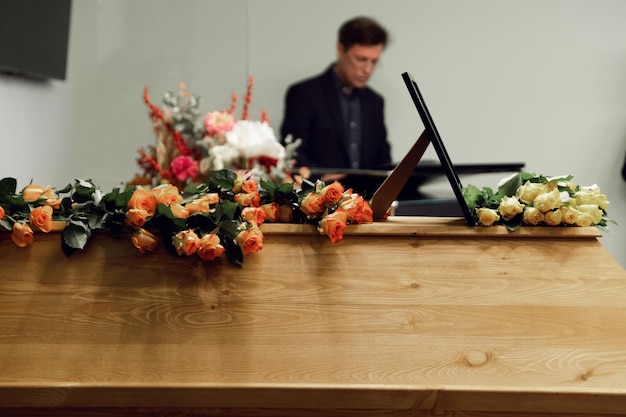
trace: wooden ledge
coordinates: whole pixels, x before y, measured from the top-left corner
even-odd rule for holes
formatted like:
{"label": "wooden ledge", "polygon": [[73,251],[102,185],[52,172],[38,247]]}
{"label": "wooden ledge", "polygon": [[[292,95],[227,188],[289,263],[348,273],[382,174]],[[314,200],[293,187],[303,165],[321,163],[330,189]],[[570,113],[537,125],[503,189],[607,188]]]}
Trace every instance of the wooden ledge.
{"label": "wooden ledge", "polygon": [[[493,237],[516,238],[597,238],[603,235],[597,227],[576,227],[524,226],[513,232],[508,231],[505,226],[493,226],[489,227],[481,226],[467,226],[463,218],[449,217],[423,217],[401,216],[391,216],[386,220],[377,221],[371,224],[349,225],[344,234],[345,236],[356,235],[403,236],[412,236],[435,237],[439,236],[456,237]],[[265,223],[260,227],[264,234],[317,234],[315,227],[308,224]]]}

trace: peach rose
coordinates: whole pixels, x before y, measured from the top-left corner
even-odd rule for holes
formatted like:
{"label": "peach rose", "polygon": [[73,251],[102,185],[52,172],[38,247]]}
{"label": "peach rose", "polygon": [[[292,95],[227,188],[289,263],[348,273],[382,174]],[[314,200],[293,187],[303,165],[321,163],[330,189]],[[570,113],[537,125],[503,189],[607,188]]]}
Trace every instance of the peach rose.
{"label": "peach rose", "polygon": [[180,194],[179,188],[171,184],[167,184],[167,185],[154,188],[152,191],[156,201],[156,204],[162,204],[166,206],[169,206],[174,203],[182,203],[183,198]]}
{"label": "peach rose", "polygon": [[339,207],[346,213],[348,217],[348,221],[360,223],[363,218],[363,213],[365,201],[360,195],[356,193],[352,193],[352,190],[349,190],[343,197],[339,203]]}
{"label": "peach rose", "polygon": [[11,237],[14,243],[19,247],[26,247],[32,244],[34,240],[33,232],[29,225],[25,223],[21,222],[17,222],[13,224]]}
{"label": "peach rose", "polygon": [[246,207],[242,209],[241,217],[244,221],[256,224],[257,226],[262,224],[266,219],[266,213],[264,209],[260,207]]}
{"label": "peach rose", "polygon": [[179,232],[173,238],[172,242],[174,247],[176,251],[179,256],[185,255],[189,256],[197,252],[201,244],[200,239],[194,231],[190,229]]}
{"label": "peach rose", "polygon": [[50,232],[52,228],[52,218],[53,210],[51,206],[39,206],[32,210],[30,214],[30,223],[34,228],[36,230],[46,233]]}
{"label": "peach rose", "polygon": [[324,187],[320,192],[324,196],[324,200],[325,204],[333,204],[339,202],[342,197],[345,190],[342,184],[336,181]]}
{"label": "peach rose", "polygon": [[209,205],[213,205],[218,203],[220,202],[220,198],[218,193],[208,193],[200,197],[201,200],[206,201],[207,201]]}
{"label": "peach rose", "polygon": [[0,207],[0,220],[3,220],[6,216],[4,208],[1,205]]}
{"label": "peach rose", "polygon": [[307,216],[312,217],[325,211],[324,196],[319,193],[312,192],[304,197],[301,201],[300,205],[301,209]]}
{"label": "peach rose", "polygon": [[373,210],[372,210],[368,201],[364,200],[363,204],[362,215],[360,219],[357,219],[357,222],[361,224],[364,223],[372,223],[373,221]]}
{"label": "peach rose", "polygon": [[246,193],[250,193],[257,192],[258,190],[258,184],[256,181],[248,180],[244,180],[241,187],[241,192]]}
{"label": "peach rose", "polygon": [[150,232],[142,228],[140,228],[134,232],[131,236],[131,241],[134,246],[138,249],[141,254],[145,253],[145,251],[153,251],[157,247],[158,243],[158,238]]}
{"label": "peach rose", "polygon": [[179,203],[174,202],[170,204],[170,208],[174,217],[183,219],[188,217],[190,213],[189,214],[189,210],[186,207]]}
{"label": "peach rose", "polygon": [[476,212],[478,219],[479,223],[485,226],[491,226],[501,218],[496,210],[484,207],[480,207]]}
{"label": "peach rose", "polygon": [[210,210],[210,205],[208,200],[200,198],[187,203],[184,207],[188,210],[189,214],[202,213],[208,213]]}
{"label": "peach rose", "polygon": [[347,221],[348,217],[346,213],[342,210],[338,210],[330,214],[324,215],[318,227],[318,231],[322,234],[329,236],[331,243],[336,243],[342,240],[344,231],[347,227]]}
{"label": "peach rose", "polygon": [[263,243],[264,237],[262,233],[258,228],[252,227],[239,233],[236,238],[236,242],[241,249],[244,255],[247,255],[251,253],[259,252],[263,247]]}
{"label": "peach rose", "polygon": [[43,186],[36,184],[28,184],[22,191],[22,196],[25,201],[30,202],[34,202],[38,201],[43,204],[52,206],[55,209],[59,209],[61,204],[61,200],[57,198],[54,192],[50,186],[43,187]]}
{"label": "peach rose", "polygon": [[156,208],[156,199],[152,193],[148,191],[143,188],[137,188],[133,193],[128,203],[127,207],[130,209],[137,209],[144,210],[148,213],[148,217],[154,215]]}
{"label": "peach rose", "polygon": [[201,239],[201,243],[197,253],[200,258],[207,260],[212,260],[223,255],[226,249],[220,244],[220,239],[218,235],[214,234],[205,234]]}
{"label": "peach rose", "polygon": [[280,210],[279,205],[274,202],[270,202],[272,203],[265,204],[261,206],[261,208],[265,213],[265,219],[270,222],[276,222],[279,220],[280,214]]}
{"label": "peach rose", "polygon": [[125,222],[136,230],[142,228],[145,224],[149,216],[149,213],[143,209],[132,208],[128,210],[126,217]]}
{"label": "peach rose", "polygon": [[237,194],[234,196],[235,202],[237,202],[240,207],[258,207],[260,203],[260,196],[259,192],[255,191],[255,192],[246,193],[242,192]]}

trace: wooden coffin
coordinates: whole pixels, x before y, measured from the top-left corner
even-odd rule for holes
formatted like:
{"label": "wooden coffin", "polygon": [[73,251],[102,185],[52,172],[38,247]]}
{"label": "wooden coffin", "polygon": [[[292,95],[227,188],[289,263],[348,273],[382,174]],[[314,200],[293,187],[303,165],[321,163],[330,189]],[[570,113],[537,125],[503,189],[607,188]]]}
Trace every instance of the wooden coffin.
{"label": "wooden coffin", "polygon": [[512,233],[501,227],[466,227],[461,219],[392,217],[386,221],[349,227],[343,240],[335,245],[308,225],[264,224],[265,242],[262,252],[247,256],[241,269],[224,260],[209,262],[173,256],[162,248],[143,256],[126,239],[116,240],[103,233],[93,237],[85,251],[65,257],[61,251],[59,234],[37,234],[35,244],[23,250],[14,245],[7,233],[0,234],[0,415],[114,415],[309,416],[544,415],[618,415],[626,411],[626,272],[601,246],[597,228],[524,228]]}

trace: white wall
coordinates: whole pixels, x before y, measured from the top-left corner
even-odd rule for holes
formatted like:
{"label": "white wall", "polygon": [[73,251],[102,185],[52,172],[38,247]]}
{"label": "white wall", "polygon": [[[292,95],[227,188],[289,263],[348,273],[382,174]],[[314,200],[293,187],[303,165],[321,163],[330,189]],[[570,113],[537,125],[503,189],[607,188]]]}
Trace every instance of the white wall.
{"label": "white wall", "polygon": [[[248,74],[255,76],[252,116],[265,107],[277,131],[281,121],[284,91],[292,81],[321,72],[334,58],[336,31],[342,21],[361,13],[376,18],[389,29],[392,40],[370,84],[386,97],[386,117],[395,160],[401,159],[423,129],[399,74],[407,70],[416,78],[454,163],[524,161],[528,170],[551,175],[571,173],[580,184],[598,183],[611,200],[609,214],[620,223],[600,240],[620,263],[626,267],[626,184],[619,175],[626,148],[626,30],[622,17],[626,15],[626,2],[619,0],[472,0],[339,0],[232,0],[227,2],[211,0],[74,0],[67,81],[36,82],[0,74],[0,142],[3,158],[0,177],[13,176],[24,186],[30,179],[60,187],[78,177],[92,179],[105,190],[134,176],[136,149],[154,142],[141,93],[147,85],[156,104],[166,90],[175,90],[181,81],[205,99],[205,110],[228,107],[231,91],[243,95]],[[499,176],[469,176],[462,182],[495,187]],[[436,158],[430,149],[425,158]]]}

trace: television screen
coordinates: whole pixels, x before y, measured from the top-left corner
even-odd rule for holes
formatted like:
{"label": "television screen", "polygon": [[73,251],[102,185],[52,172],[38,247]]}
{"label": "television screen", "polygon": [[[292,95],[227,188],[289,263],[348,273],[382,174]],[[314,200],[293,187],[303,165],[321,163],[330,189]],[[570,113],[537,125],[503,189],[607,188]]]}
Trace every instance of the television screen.
{"label": "television screen", "polygon": [[22,75],[37,78],[51,78],[65,80],[66,73],[71,7],[71,0],[0,0],[0,71],[4,73]]}

